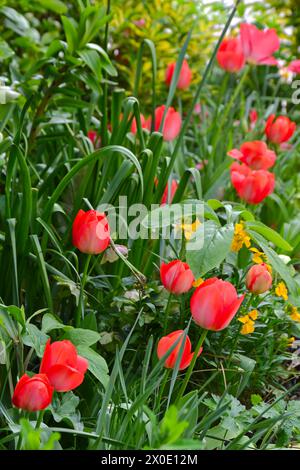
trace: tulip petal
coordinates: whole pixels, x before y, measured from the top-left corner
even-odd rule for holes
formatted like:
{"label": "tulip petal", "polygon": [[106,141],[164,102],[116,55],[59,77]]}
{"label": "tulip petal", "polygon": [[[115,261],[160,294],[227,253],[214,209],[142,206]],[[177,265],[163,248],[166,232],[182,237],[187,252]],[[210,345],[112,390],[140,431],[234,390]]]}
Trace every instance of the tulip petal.
{"label": "tulip petal", "polygon": [[70,391],[76,388],[83,382],[84,378],[84,374],[73,368],[69,366],[61,364],[55,364],[47,371],[47,375],[51,384],[55,390],[61,392],[65,392]]}

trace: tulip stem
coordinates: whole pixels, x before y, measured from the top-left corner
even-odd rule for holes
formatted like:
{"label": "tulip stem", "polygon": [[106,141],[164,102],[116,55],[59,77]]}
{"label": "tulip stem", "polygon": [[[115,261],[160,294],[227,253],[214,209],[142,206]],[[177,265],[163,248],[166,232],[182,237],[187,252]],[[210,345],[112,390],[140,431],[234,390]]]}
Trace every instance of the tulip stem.
{"label": "tulip stem", "polygon": [[44,409],[39,411],[36,423],[35,430],[39,430],[42,422],[43,420],[43,418],[45,410]]}
{"label": "tulip stem", "polygon": [[176,400],[177,404],[183,396],[184,394],[189,381],[195,365],[199,352],[204,342],[208,332],[208,330],[203,330],[198,342],[191,362],[189,367],[187,371],[183,382]]}
{"label": "tulip stem", "polygon": [[163,394],[169,377],[171,369],[170,370],[169,368],[165,370],[165,374],[161,383],[160,389],[158,397],[158,401],[157,401],[159,408],[160,408],[162,397],[163,399]]}
{"label": "tulip stem", "polygon": [[168,325],[169,312],[170,310],[172,297],[172,293],[169,293],[169,295],[165,312],[164,325],[164,335],[166,334]]}
{"label": "tulip stem", "polygon": [[75,327],[79,327],[80,323],[84,316],[84,303],[85,305],[84,298],[84,290],[87,279],[88,271],[89,266],[92,254],[88,254],[85,264],[80,287],[80,292],[78,305],[76,310],[75,321]]}

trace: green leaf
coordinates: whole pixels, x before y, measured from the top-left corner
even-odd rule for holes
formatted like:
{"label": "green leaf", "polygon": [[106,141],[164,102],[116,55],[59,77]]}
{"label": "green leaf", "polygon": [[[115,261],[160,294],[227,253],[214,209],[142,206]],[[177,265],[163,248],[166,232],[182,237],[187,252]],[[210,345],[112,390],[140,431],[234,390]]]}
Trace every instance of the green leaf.
{"label": "green leaf", "polygon": [[55,329],[64,329],[65,327],[65,325],[59,321],[52,315],[48,313],[44,315],[42,319],[42,331],[43,333],[47,333]]}
{"label": "green leaf", "polygon": [[14,55],[14,52],[7,43],[7,42],[0,38],[0,61],[2,61],[11,57]]}
{"label": "green leaf", "polygon": [[0,307],[7,311],[7,313],[11,316],[19,323],[24,327],[25,325],[25,314],[23,305],[21,308],[20,308],[16,306],[12,305],[10,306],[4,307],[6,306],[2,306]]}
{"label": "green leaf", "polygon": [[65,338],[70,340],[75,346],[90,346],[94,344],[100,340],[100,334],[97,332],[91,330],[79,328],[66,327],[67,330],[65,335],[64,336]]}
{"label": "green leaf", "polygon": [[23,341],[26,346],[33,347],[38,357],[42,358],[46,343],[49,338],[46,334],[39,330],[36,326],[32,324],[27,324],[26,329],[27,333],[23,336]]}
{"label": "green leaf", "polygon": [[54,420],[58,423],[65,419],[69,420],[73,424],[74,429],[82,431],[83,429],[83,425],[80,421],[80,413],[76,409],[80,401],[79,397],[77,397],[73,392],[69,392],[63,394],[61,398],[56,394],[53,398],[52,405],[51,403],[50,409],[52,413]]}
{"label": "green leaf", "polygon": [[109,376],[108,374],[109,372],[107,364],[104,358],[90,348],[86,346],[81,345],[77,347],[78,354],[87,359],[89,363],[88,369],[99,381],[103,385],[105,389],[108,384]]}
{"label": "green leaf", "polygon": [[[234,232],[234,228],[233,224],[225,225],[227,226],[220,227],[213,221],[208,221],[201,225],[195,234],[187,244],[187,249],[186,256],[187,262],[190,266],[196,278],[200,277],[207,273],[207,272],[220,265],[230,251]],[[201,248],[196,250],[191,249],[196,237],[198,240],[201,235],[204,243]]]}
{"label": "green leaf", "polygon": [[290,251],[294,248],[275,231],[269,227],[258,221],[249,221],[247,222],[246,223],[246,230],[251,229],[260,234],[273,243],[279,248],[286,251]]}
{"label": "green leaf", "polygon": [[80,52],[79,51],[79,55],[84,62],[92,71],[98,80],[100,81],[102,77],[102,68],[101,61],[98,54],[95,50],[84,50]]}
{"label": "green leaf", "polygon": [[63,16],[61,17],[65,33],[69,51],[72,55],[77,48],[78,40],[77,31],[73,21],[67,17]]}
{"label": "green leaf", "polygon": [[63,14],[67,12],[67,7],[62,1],[58,0],[34,0],[46,9],[50,10],[58,14]]}

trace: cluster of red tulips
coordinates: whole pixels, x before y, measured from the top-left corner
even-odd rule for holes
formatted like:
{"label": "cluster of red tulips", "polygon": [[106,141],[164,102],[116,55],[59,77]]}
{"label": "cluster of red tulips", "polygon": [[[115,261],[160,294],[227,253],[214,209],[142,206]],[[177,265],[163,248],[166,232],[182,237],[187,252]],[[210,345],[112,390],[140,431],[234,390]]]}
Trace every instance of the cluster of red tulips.
{"label": "cluster of red tulips", "polygon": [[54,390],[60,392],[65,392],[70,391],[76,388],[83,382],[88,366],[88,361],[77,354],[76,348],[69,340],[57,341],[52,343],[48,340],[41,363],[39,373],[30,377],[26,373],[22,376],[16,385],[12,399],[13,404],[17,407],[32,412],[42,410],[48,407],[51,403]]}
{"label": "cluster of red tulips", "polygon": [[[232,164],[230,171],[232,184],[241,198],[250,204],[258,204],[274,191],[275,183],[275,175],[268,170],[275,164],[276,158],[275,152],[269,149],[264,141],[253,141],[244,143],[239,150],[235,149],[230,151],[229,155],[239,161]],[[228,72],[237,72],[243,68],[246,62],[257,65],[277,65],[277,61],[272,55],[280,48],[280,42],[274,29],[260,30],[254,25],[243,23],[240,27],[240,37],[223,39],[217,54],[217,59],[220,66]],[[297,125],[286,116],[276,116],[272,114],[267,120],[265,127],[265,134],[269,142],[279,145],[288,141],[292,137]],[[257,114],[254,109],[250,117],[252,125],[257,119]]]}
{"label": "cluster of red tulips", "polygon": [[[232,283],[213,277],[202,282],[195,290],[190,299],[190,309],[193,320],[199,326],[206,330],[219,331],[225,329],[230,323],[238,311],[244,299],[245,294],[238,296],[236,289]],[[170,351],[164,364],[168,368],[174,368],[181,350],[181,358],[179,366],[179,370],[183,370],[189,366],[194,356],[192,352],[191,342],[187,334],[184,339],[184,331],[182,330],[177,330],[161,338],[158,344],[157,351],[158,358],[160,359]],[[172,294],[179,295],[186,293],[191,290],[195,282],[194,276],[188,264],[179,260],[175,260],[168,263],[162,263],[160,270],[160,275],[162,283],[167,290]],[[246,277],[246,287],[250,293],[257,295],[264,293],[270,289],[272,285],[272,277],[269,266],[263,263],[259,265],[253,265],[249,270]],[[198,356],[202,352],[202,348],[198,351]],[[182,346],[183,339],[185,344]]]}
{"label": "cluster of red tulips", "polygon": [[[275,175],[268,170],[276,163],[276,154],[273,150],[269,149],[264,141],[257,140],[243,143],[239,150],[234,148],[227,154],[238,161],[232,164],[230,169],[231,177],[231,181],[241,199],[250,204],[258,204],[273,192],[275,185]],[[274,144],[281,144],[290,139],[295,131],[297,125],[286,116],[280,116],[276,118],[274,114],[268,118],[265,128],[265,134],[268,140]]]}

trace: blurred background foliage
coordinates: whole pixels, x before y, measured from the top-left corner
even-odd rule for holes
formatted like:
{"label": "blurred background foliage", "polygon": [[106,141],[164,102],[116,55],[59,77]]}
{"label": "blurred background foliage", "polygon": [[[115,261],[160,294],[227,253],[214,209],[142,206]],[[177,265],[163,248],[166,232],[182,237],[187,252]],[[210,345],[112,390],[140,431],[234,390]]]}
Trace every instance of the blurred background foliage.
{"label": "blurred background foliage", "polygon": [[[114,0],[109,3],[112,11],[112,21],[110,27],[109,49],[120,74],[119,83],[130,95],[133,89],[136,67],[132,66],[135,62],[142,39],[151,39],[155,45],[158,61],[157,100],[161,103],[166,91],[164,77],[167,64],[175,60],[189,31],[193,32],[187,51],[187,57],[194,73],[194,84],[201,80],[201,73],[212,49],[212,45],[219,34],[233,4],[233,0],[150,0]],[[0,25],[0,63],[20,53],[28,70],[28,60],[34,64],[55,39],[65,39],[59,19],[60,14],[68,14],[75,18],[79,16],[79,5],[85,4],[85,0],[70,0],[66,2],[61,0],[0,0],[2,21]],[[248,0],[244,0],[239,7],[233,26],[233,34],[237,33],[236,25],[246,19],[263,26],[274,27],[279,33],[282,40],[281,53],[284,59],[297,58],[300,35],[300,21],[299,0],[268,0],[264,2]],[[143,70],[144,77],[143,83],[151,83],[151,61],[149,56],[144,59]],[[144,85],[140,98],[146,109],[150,106],[151,97]],[[108,2],[101,0],[94,0],[94,4],[103,6],[103,16]],[[193,92],[193,86],[189,92],[184,94],[184,100],[189,101]],[[287,50],[292,51],[292,56],[287,56]],[[25,15],[20,19],[19,14]]]}

